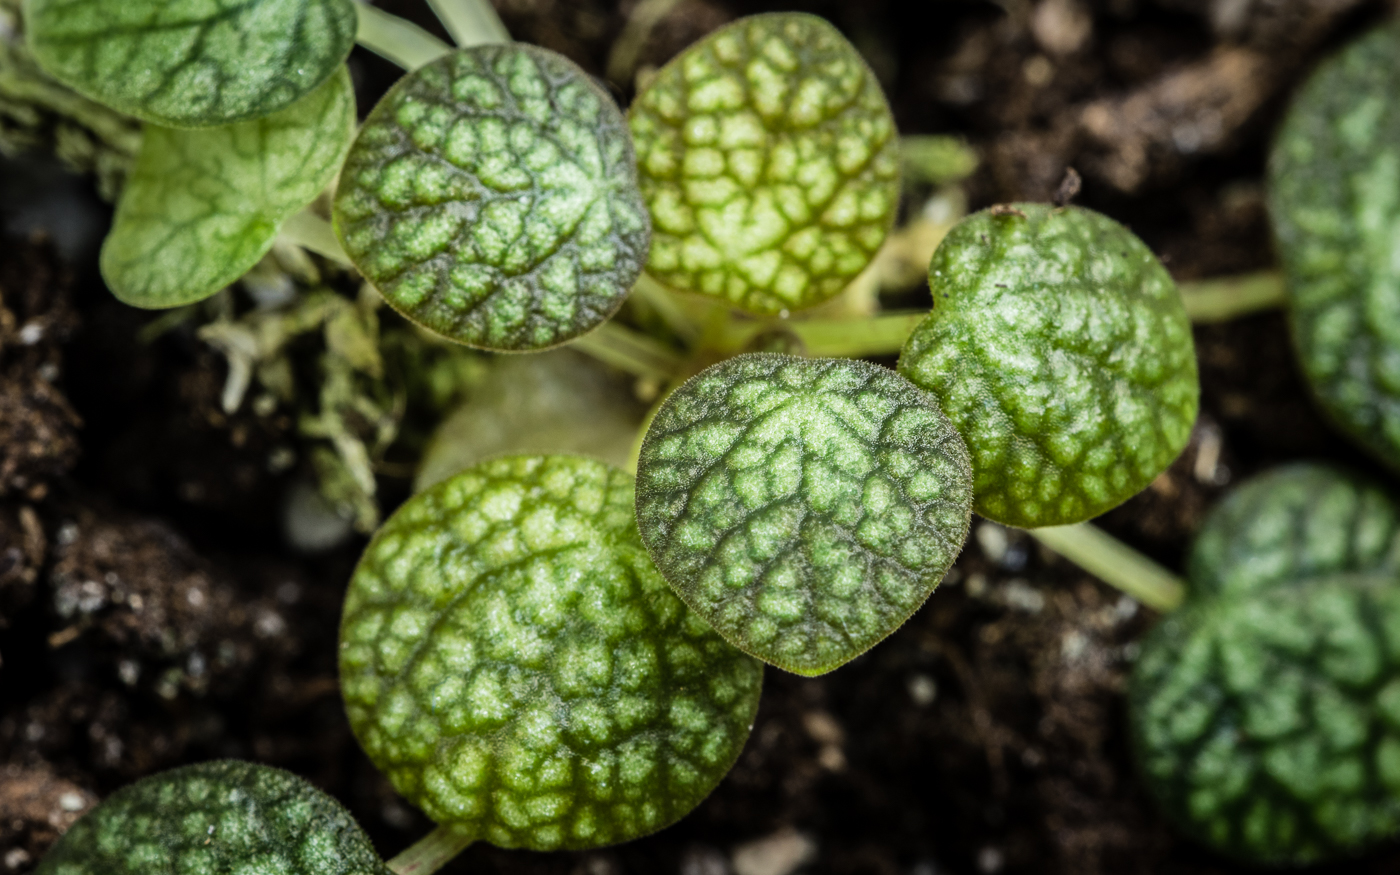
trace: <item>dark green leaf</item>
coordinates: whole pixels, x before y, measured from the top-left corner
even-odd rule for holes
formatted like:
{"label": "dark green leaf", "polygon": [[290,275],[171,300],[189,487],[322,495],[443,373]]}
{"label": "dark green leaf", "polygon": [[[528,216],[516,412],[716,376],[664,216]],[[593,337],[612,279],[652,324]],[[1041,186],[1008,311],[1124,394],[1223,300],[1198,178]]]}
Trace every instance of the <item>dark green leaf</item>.
{"label": "dark green leaf", "polygon": [[631,105],[630,122],[637,145],[642,188],[655,225],[648,272],[670,287],[715,296],[757,313],[772,313],[814,305],[840,292],[870,262],[891,226],[899,198],[899,146],[894,123],[880,86],[857,50],[826,21],[807,14],[775,13],[744,18],[711,34],[668,63]]}
{"label": "dark green leaf", "polygon": [[620,305],[639,273],[649,244],[649,219],[637,188],[635,161],[625,121],[609,96],[567,58],[530,45],[492,45],[455,51],[401,79],[371,112],[348,157],[335,203],[336,229],[349,256],[392,306],[410,319],[456,341],[488,349],[527,350],[558,345],[603,323]]}
{"label": "dark green leaf", "polygon": [[1287,275],[1293,336],[1305,376],[1325,412],[1350,435],[1392,468],[1400,469],[1400,256],[1400,64],[1400,24],[1399,20],[1379,28],[1324,63],[1301,90],[1275,142],[1269,168],[1270,208],[1279,251]]}
{"label": "dark green leaf", "polygon": [[101,272],[115,295],[130,305],[151,308],[174,307],[207,298],[251,269],[271,247],[282,221],[312,201],[335,176],[353,133],[356,107],[348,73],[344,69],[297,103],[269,116],[216,128],[180,130],[147,124],[141,151],[126,185],[101,256]]}
{"label": "dark green leaf", "polygon": [[29,43],[37,60],[48,72],[85,95],[132,116],[171,127],[223,125],[272,113],[287,107],[325,82],[347,58],[356,34],[356,14],[351,0],[244,0],[238,3],[172,2],[165,0],[25,0],[24,15]]}
{"label": "dark green leaf", "polygon": [[1353,572],[1395,575],[1400,569],[1400,509],[1385,492],[1358,477],[1332,467],[1315,464],[1294,464],[1261,474],[1234,489],[1209,515],[1195,538],[1189,561],[1189,576],[1194,594],[1243,593],[1295,580]]}
{"label": "dark green leaf", "polygon": [[403,794],[439,823],[500,846],[540,849],[596,847],[648,834],[681,818],[713,789],[737,758],[753,722],[761,685],[762,665],[729,646],[673,595],[643,550],[633,516],[633,479],[617,469],[578,456],[505,457],[479,464],[412,498],[379,530],[349,585],[341,634],[341,679],[351,726],[372,759]]}
{"label": "dark green leaf", "polygon": [[1190,835],[1223,853],[1256,863],[1297,865],[1356,853],[1400,832],[1400,586],[1392,576],[1379,578],[1338,576],[1196,601],[1165,619],[1146,639],[1131,681],[1130,701],[1136,751],[1148,784],[1169,815]]}
{"label": "dark green leaf", "polygon": [[812,360],[771,353],[744,354],[709,368],[676,390],[659,409],[645,437],[638,465],[637,522],[653,559],[683,599],[734,645],[784,669],[806,675],[821,674],[849,661],[894,631],[926,600],[960,551],[969,527],[971,495],[967,449],[932,397],[893,372],[869,363],[847,360]]}
{"label": "dark green leaf", "polygon": [[1092,518],[1133,496],[1165,469],[1186,445],[1196,416],[1199,390],[1191,330],[1178,291],[1162,265],[1136,236],[1109,218],[1085,209],[1018,204],[979,212],[959,223],[938,246],[928,270],[934,309],[906,342],[898,370],[934,395],[967,442],[973,458],[975,511],[990,519],[1021,528],[1068,524]]}
{"label": "dark green leaf", "polygon": [[239,761],[213,761],[163,772],[122,788],[75,823],[42,860],[35,875],[391,875],[354,819],[337,801],[299,777],[277,769]]}

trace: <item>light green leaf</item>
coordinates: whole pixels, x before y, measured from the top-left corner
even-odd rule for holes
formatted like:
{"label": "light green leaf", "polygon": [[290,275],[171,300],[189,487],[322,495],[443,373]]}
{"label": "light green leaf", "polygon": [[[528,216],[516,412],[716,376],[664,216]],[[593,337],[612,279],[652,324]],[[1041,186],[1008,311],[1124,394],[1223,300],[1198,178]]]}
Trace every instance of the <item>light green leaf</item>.
{"label": "light green leaf", "polygon": [[640,272],[649,241],[649,219],[639,193],[631,141],[622,115],[610,98],[577,65],[550,51],[526,45],[491,45],[453,52],[403,77],[370,113],[347,159],[334,207],[335,228],[348,255],[391,305],[413,321],[460,343],[496,350],[529,350],[559,345],[600,325],[619,307]]}
{"label": "light green leaf", "polygon": [[350,725],[370,757],[404,796],[459,836],[530,849],[587,848],[625,841],[658,830],[685,815],[713,789],[738,757],[752,725],[761,687],[762,665],[725,643],[672,593],[647,556],[635,528],[632,477],[600,462],[567,456],[514,456],[485,461],[412,498],[386,522],[367,549],[348,588],[341,631],[340,672]]}
{"label": "light green leaf", "polygon": [[1193,594],[1241,593],[1302,579],[1345,573],[1390,574],[1400,573],[1400,511],[1392,497],[1372,483],[1343,470],[1319,464],[1300,463],[1273,469],[1238,486],[1209,514],[1196,535],[1189,558],[1189,572]]}
{"label": "light green leaf", "polygon": [[800,13],[775,13],[744,18],[712,33],[664,66],[629,108],[644,196],[653,216],[654,234],[647,272],[670,287],[715,296],[754,312],[771,313],[811,306],[836,295],[870,262],[892,225],[899,197],[899,146],[893,119],[880,86],[856,49],[824,19]]}
{"label": "light green leaf", "polygon": [[1288,279],[1289,318],[1301,368],[1323,411],[1349,435],[1394,470],[1400,470],[1400,255],[1400,57],[1400,21],[1392,21],[1372,31],[1323,63],[1301,89],[1276,138],[1269,162],[1269,203],[1279,253]]}
{"label": "light green leaf", "polygon": [[298,776],[270,767],[230,760],[208,762],[162,772],[118,790],[76,822],[42,860],[35,875],[158,875],[162,873],[201,873],[205,875],[232,875],[236,873],[278,873],[282,875],[391,875],[362,829],[342,805]]}
{"label": "light green leaf", "polygon": [[238,3],[196,0],[25,0],[24,15],[28,40],[36,59],[52,75],[94,100],[147,121],[173,127],[224,125],[273,113],[292,104],[328,79],[348,56],[356,32],[356,14],[351,0],[244,0]]}
{"label": "light green leaf", "polygon": [[967,442],[974,461],[976,512],[999,523],[1030,528],[1082,522],[1112,508],[1146,487],[1186,446],[1197,412],[1199,389],[1191,329],[1178,290],[1164,268],[1142,241],[1114,220],[1083,208],[1017,204],[989,209],[962,220],[941,242],[928,269],[934,309],[908,339],[899,361],[899,372],[934,395]]}
{"label": "light green leaf", "polygon": [[313,200],[334,177],[354,129],[355,107],[348,72],[343,68],[331,79],[298,102],[270,116],[217,128],[184,131],[147,124],[142,148],[117,208],[114,224],[101,252],[101,273],[114,294],[129,305],[150,308],[174,307],[207,298],[252,268],[272,246],[281,222]]}
{"label": "light green leaf", "polygon": [[1294,866],[1353,856],[1400,833],[1400,587],[1393,578],[1340,575],[1195,600],[1167,617],[1145,640],[1131,679],[1129,700],[1135,752],[1150,790],[1173,821],[1192,837],[1222,853],[1257,865]]}
{"label": "light green leaf", "polygon": [[824,673],[854,658],[894,631],[925,601],[959,553],[968,531],[971,508],[971,474],[966,447],[932,397],[887,368],[853,360],[813,360],[772,353],[751,353],[712,366],[681,386],[661,405],[646,434],[639,459],[637,517],[644,542],[661,571],[683,599],[734,645],[779,667],[807,676]]}

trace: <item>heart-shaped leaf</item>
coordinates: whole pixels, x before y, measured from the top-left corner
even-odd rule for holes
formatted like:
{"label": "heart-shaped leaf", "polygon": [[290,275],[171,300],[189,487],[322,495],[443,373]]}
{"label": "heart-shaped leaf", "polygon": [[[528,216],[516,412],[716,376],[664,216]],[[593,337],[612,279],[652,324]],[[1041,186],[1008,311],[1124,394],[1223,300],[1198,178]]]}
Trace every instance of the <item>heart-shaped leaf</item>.
{"label": "heart-shaped leaf", "polygon": [[594,847],[632,839],[664,827],[690,811],[713,789],[739,756],[757,708],[763,666],[726,643],[671,593],[642,548],[633,516],[633,479],[623,472],[578,456],[504,457],[479,464],[410,499],[381,529],[365,552],[347,593],[341,636],[341,679],[351,726],[368,753],[399,790],[437,822],[500,846],[540,849]]}
{"label": "heart-shaped leaf", "polygon": [[1400,833],[1400,584],[1392,577],[1333,576],[1199,600],[1168,616],[1145,640],[1131,681],[1130,702],[1136,753],[1152,793],[1186,833],[1224,853],[1259,864],[1298,865],[1356,853],[1368,845]]}
{"label": "heart-shaped leaf", "polygon": [[1381,489],[1347,472],[1318,464],[1296,464],[1270,470],[1235,488],[1209,515],[1198,532],[1190,554],[1188,573],[1194,595],[1233,594],[1268,588],[1285,582],[1343,573],[1400,574],[1400,507]]}
{"label": "heart-shaped leaf", "polygon": [[645,437],[638,464],[637,518],[644,542],[663,574],[685,601],[734,645],[779,667],[807,676],[824,673],[854,658],[890,634],[925,601],[959,553],[970,524],[971,477],[965,444],[931,397],[890,370],[860,361],[803,359],[774,353],[751,353],[711,366],[676,390],[658,410]]}
{"label": "heart-shaped leaf", "polygon": [[334,177],[354,131],[355,103],[348,72],[343,68],[304,99],[270,116],[220,127],[185,131],[146,124],[141,150],[119,202],[112,229],[101,252],[101,273],[114,294],[129,305],[150,308],[176,307],[206,298],[243,275],[269,250],[284,219],[309,204]]}
{"label": "heart-shaped leaf", "polygon": [[635,160],[625,121],[609,96],[567,58],[537,47],[516,44],[480,46],[448,54],[401,79],[370,113],[348,156],[335,203],[335,225],[345,251],[393,307],[412,320],[455,341],[492,350],[530,350],[561,344],[600,325],[618,308],[640,272],[648,246],[650,222],[637,187]]}
{"label": "heart-shaped leaf", "polygon": [[166,873],[196,873],[200,875],[247,875],[252,872],[285,875],[391,875],[360,826],[337,801],[299,777],[278,769],[240,761],[213,761],[162,772],[122,788],[76,822],[42,860],[35,875],[162,875]]}
{"label": "heart-shaped leaf", "polygon": [[1134,234],[1107,217],[1082,208],[1019,204],[983,210],[957,224],[935,251],[928,273],[934,301],[932,312],[913,332],[900,356],[899,371],[933,394],[968,443],[973,458],[975,511],[988,518],[1012,526],[1033,527],[1079,523],[1124,502],[1164,470],[1186,445],[1197,411],[1199,390],[1191,328],[1178,292],[1163,266]]}
{"label": "heart-shaped leaf", "polygon": [[647,272],[673,288],[712,295],[759,314],[812,306],[837,294],[870,262],[892,225],[898,201],[900,159],[895,125],[879,83],[854,47],[825,20],[801,13],[774,13],[744,18],[710,34],[664,66],[629,108],[637,149],[643,194],[652,214],[655,229]]}
{"label": "heart-shaped leaf", "polygon": [[236,4],[208,2],[171,3],[166,0],[24,0],[24,17],[29,44],[38,62],[52,75],[92,99],[144,120],[175,128],[222,125],[267,115],[287,107],[323,83],[342,65],[353,45],[358,20],[351,0],[245,0]]}
{"label": "heart-shaped leaf", "polygon": [[1289,318],[1302,369],[1322,408],[1340,427],[1392,468],[1400,469],[1400,257],[1400,145],[1400,24],[1398,20],[1375,30],[1323,64],[1300,91],[1276,139],[1269,167],[1270,210],[1279,252],[1288,278]]}

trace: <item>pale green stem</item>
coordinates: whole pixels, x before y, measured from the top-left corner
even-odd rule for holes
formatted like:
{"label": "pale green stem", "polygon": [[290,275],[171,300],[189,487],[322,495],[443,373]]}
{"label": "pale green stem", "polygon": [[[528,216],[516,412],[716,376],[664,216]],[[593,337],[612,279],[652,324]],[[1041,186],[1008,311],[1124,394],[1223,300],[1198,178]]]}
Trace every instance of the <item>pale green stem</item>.
{"label": "pale green stem", "polygon": [[1181,605],[1186,593],[1186,582],[1155,562],[1089,523],[1030,529],[1029,533],[1047,547],[1102,580],[1157,611],[1168,612]]}
{"label": "pale green stem", "polygon": [[416,69],[451,51],[451,47],[417,25],[362,2],[358,2],[354,4],[358,14],[358,24],[356,40],[362,46],[409,71]]}
{"label": "pale green stem", "polygon": [[693,343],[699,335],[699,329],[679,305],[670,291],[646,273],[642,273],[632,288],[632,293],[652,308],[666,325],[686,343]]}
{"label": "pale green stem", "polygon": [[619,85],[628,85],[626,81],[634,71],[639,53],[651,31],[678,5],[679,0],[640,0],[631,13],[622,31],[613,44],[606,67],[606,77]]}
{"label": "pale green stem", "polygon": [[665,346],[646,335],[609,321],[592,332],[572,341],[571,346],[604,362],[639,376],[664,381],[668,380],[677,372],[682,362],[680,356]]}
{"label": "pale green stem", "polygon": [[1282,273],[1277,271],[1264,271],[1254,273],[1223,277],[1204,281],[1180,284],[1181,295],[1189,318],[1194,322],[1203,323],[1221,322],[1260,311],[1282,306],[1286,300],[1286,285]]}
{"label": "pale green stem", "polygon": [[876,355],[890,355],[899,353],[914,328],[929,315],[926,311],[910,313],[887,313],[864,319],[838,320],[793,320],[785,326],[801,339],[810,355],[828,357],[858,357]]}
{"label": "pale green stem", "polygon": [[434,830],[404,851],[387,862],[388,868],[397,875],[430,875],[438,870],[472,843],[472,839],[443,826],[438,826]]}
{"label": "pale green stem", "polygon": [[463,48],[492,43],[507,43],[511,41],[510,35],[489,0],[427,0],[430,6],[458,46]]}
{"label": "pale green stem", "polygon": [[282,225],[279,236],[286,241],[302,247],[346,266],[353,266],[352,262],[341,246],[329,222],[307,208],[289,217]]}

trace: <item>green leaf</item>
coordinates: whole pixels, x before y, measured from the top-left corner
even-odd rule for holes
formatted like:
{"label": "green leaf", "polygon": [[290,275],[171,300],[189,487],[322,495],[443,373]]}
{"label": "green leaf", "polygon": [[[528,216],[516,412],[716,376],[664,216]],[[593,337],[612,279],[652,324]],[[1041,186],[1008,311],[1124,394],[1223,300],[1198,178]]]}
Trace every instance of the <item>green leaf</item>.
{"label": "green leaf", "polygon": [[1294,341],[1304,373],[1324,412],[1346,432],[1392,468],[1400,470],[1400,260],[1395,254],[1400,247],[1400,100],[1400,20],[1373,31],[1321,65],[1299,93],[1275,141],[1269,167],[1270,210],[1279,251],[1288,279],[1289,313]]}
{"label": "green leaf", "polygon": [[44,69],[81,93],[108,106],[147,121],[173,127],[222,125],[267,115],[287,107],[331,77],[349,55],[356,31],[356,14],[351,0],[248,0],[235,4],[193,0],[175,3],[164,0],[24,0],[24,16],[30,48]]}
{"label": "green leaf", "polygon": [[1148,485],[1185,448],[1197,411],[1199,389],[1191,330],[1178,291],[1162,265],[1136,236],[1110,218],[1082,208],[1017,203],[976,213],[955,226],[935,252],[928,272],[934,303],[931,314],[913,331],[899,359],[899,371],[934,395],[967,442],[973,456],[975,511],[996,522],[1028,528],[1082,522],[1118,505]]}
{"label": "green leaf", "polygon": [[348,72],[344,69],[297,103],[270,116],[216,128],[184,131],[147,124],[142,147],[117,208],[114,224],[101,252],[101,272],[115,296],[130,305],[149,308],[178,307],[210,296],[251,269],[271,247],[282,221],[312,201],[335,176],[353,133],[355,105]]}
{"label": "green leaf", "polygon": [[163,875],[167,873],[196,873],[200,875],[241,875],[276,872],[280,875],[391,875],[366,835],[347,810],[334,799],[294,774],[257,764],[228,760],[203,763],[162,772],[120,789],[76,822],[42,860],[35,875]]}
{"label": "green leaf", "polygon": [[335,228],[348,255],[393,307],[415,322],[460,343],[496,350],[530,350],[559,345],[603,323],[620,305],[640,272],[649,241],[649,219],[637,188],[634,155],[625,122],[609,96],[572,62],[545,49],[516,44],[482,46],[450,53],[401,79],[370,113],[348,157],[334,207]]}
{"label": "green leaf", "polygon": [[516,457],[483,462],[414,497],[386,522],[365,552],[347,592],[341,635],[340,676],[351,726],[367,752],[399,791],[439,823],[502,847],[587,848],[624,841],[658,830],[685,815],[715,787],[737,758],[753,723],[763,666],[726,644],[673,595],[644,552],[633,517],[633,478],[593,460],[566,456]]}
{"label": "green leaf", "polygon": [[732,644],[781,668],[810,677],[837,668],[889,635],[925,601],[960,552],[970,524],[971,482],[967,449],[933,399],[893,372],[869,363],[847,360],[812,360],[771,353],[752,353],[711,366],[676,390],[660,407],[644,439],[638,466],[637,522],[652,558],[682,598]]}
{"label": "green leaf", "polygon": [[774,313],[811,306],[836,295],[871,261],[893,223],[899,195],[899,145],[894,122],[877,80],[854,47],[824,19],[800,13],[774,13],[743,18],[710,34],[663,67],[630,108],[630,122],[637,145],[642,190],[653,216],[654,236],[647,271],[669,287],[718,297],[755,313]]}
{"label": "green leaf", "polygon": [[1189,559],[1188,572],[1194,594],[1203,595],[1246,593],[1294,580],[1344,573],[1400,574],[1400,507],[1382,490],[1352,474],[1326,465],[1300,463],[1271,470],[1236,487],[1208,516],[1196,536]]}
{"label": "green leaf", "polygon": [[1223,853],[1258,864],[1297,865],[1350,855],[1400,832],[1400,586],[1393,577],[1336,576],[1197,601],[1170,615],[1145,640],[1131,680],[1130,710],[1136,755],[1149,787],[1172,819],[1189,835]]}
{"label": "green leaf", "polygon": [[418,492],[477,462],[498,454],[538,454],[557,453],[588,456],[621,468],[630,464],[633,445],[647,409],[636,401],[630,381],[619,379],[613,371],[569,348],[531,355],[493,357],[490,370],[480,384],[472,388],[468,400],[442,420],[423,453],[414,485]]}

